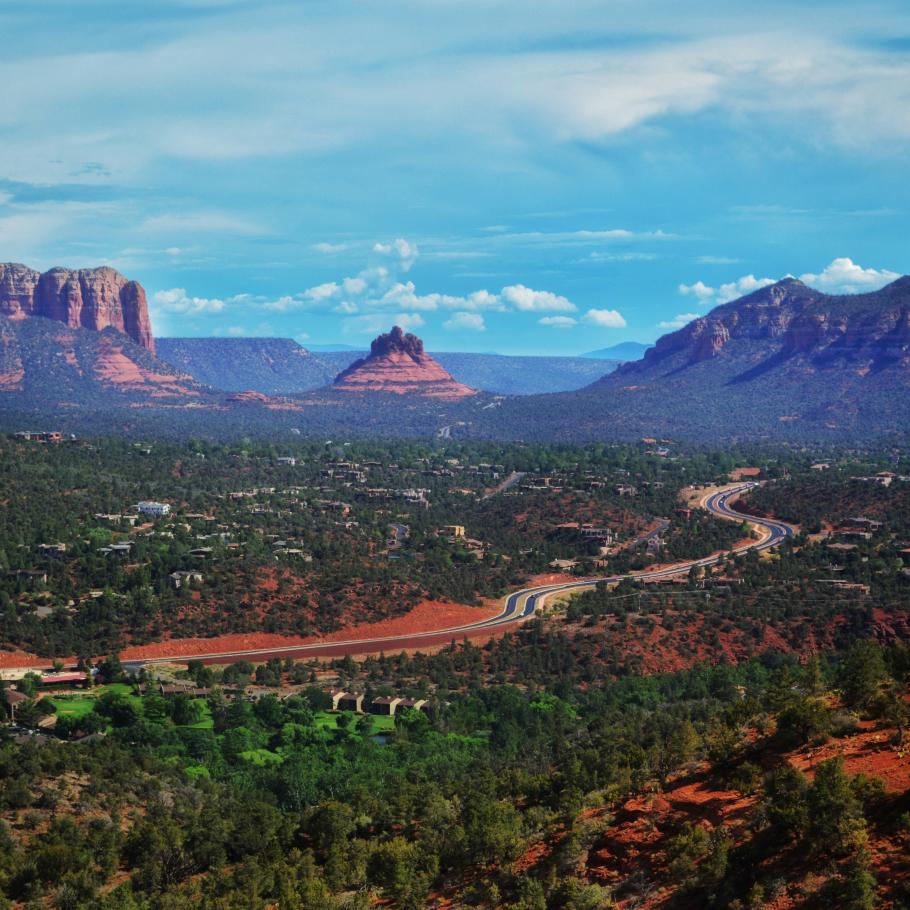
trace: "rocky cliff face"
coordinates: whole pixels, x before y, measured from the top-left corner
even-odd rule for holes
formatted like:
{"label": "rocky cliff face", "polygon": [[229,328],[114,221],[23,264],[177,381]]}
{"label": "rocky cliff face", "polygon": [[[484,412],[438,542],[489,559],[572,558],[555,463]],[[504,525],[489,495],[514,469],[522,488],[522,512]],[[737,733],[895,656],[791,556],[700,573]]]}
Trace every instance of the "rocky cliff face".
{"label": "rocky cliff face", "polygon": [[108,267],[79,270],[56,268],[42,274],[21,264],[0,264],[0,314],[15,319],[38,316],[61,322],[71,328],[85,328],[97,331],[110,327],[122,332],[151,353],[156,351],[148,314],[146,296],[142,286]]}
{"label": "rocky cliff face", "polygon": [[334,388],[349,392],[381,392],[399,394],[414,394],[442,399],[457,399],[476,394],[475,390],[458,382],[424,350],[422,341],[411,333],[406,334],[396,325],[390,333],[381,335],[372,342],[370,354],[366,357],[356,361],[335,378]]}
{"label": "rocky cliff face", "polygon": [[790,278],[721,306],[663,338],[637,362],[628,363],[584,389],[564,394],[505,400],[496,411],[479,417],[490,421],[489,432],[528,440],[559,439],[579,441],[657,436],[698,441],[760,439],[848,441],[910,437],[910,286],[910,275],[874,292],[852,295],[827,295]]}
{"label": "rocky cliff face", "polygon": [[876,293],[834,297],[814,290],[796,279],[788,278],[774,285],[717,308],[673,333],[663,336],[641,361],[623,366],[616,373],[626,376],[648,370],[665,362],[679,368],[724,356],[741,356],[745,342],[753,342],[751,351],[763,349],[768,355],[784,359],[800,357],[821,365],[837,361],[860,368],[874,368],[884,361],[910,363],[910,348],[907,343],[910,323],[910,280],[903,278]]}

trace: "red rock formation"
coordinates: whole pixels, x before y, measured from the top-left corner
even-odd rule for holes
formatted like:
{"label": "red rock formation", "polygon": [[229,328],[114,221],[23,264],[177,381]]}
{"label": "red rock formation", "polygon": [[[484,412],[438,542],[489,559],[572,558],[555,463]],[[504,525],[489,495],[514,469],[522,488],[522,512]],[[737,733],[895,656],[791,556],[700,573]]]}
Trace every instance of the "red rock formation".
{"label": "red rock formation", "polygon": [[357,392],[382,392],[400,394],[413,394],[444,399],[455,399],[474,395],[476,391],[456,381],[446,370],[424,351],[423,342],[411,333],[406,334],[396,325],[390,333],[381,335],[372,342],[370,356],[356,361],[336,377],[334,387],[339,390]]}
{"label": "red rock formation", "polygon": [[717,355],[729,340],[730,334],[727,328],[722,322],[710,320],[697,320],[698,325],[694,328],[691,336],[695,344],[693,355],[693,361],[701,361]]}
{"label": "red rock formation", "polygon": [[81,327],[99,331],[110,326],[128,335],[137,343],[152,353],[155,349],[144,290],[137,282],[128,280],[114,269],[107,267],[74,271],[60,268],[41,274],[21,264],[0,264],[0,314],[13,318],[40,316],[61,322],[70,327]]}

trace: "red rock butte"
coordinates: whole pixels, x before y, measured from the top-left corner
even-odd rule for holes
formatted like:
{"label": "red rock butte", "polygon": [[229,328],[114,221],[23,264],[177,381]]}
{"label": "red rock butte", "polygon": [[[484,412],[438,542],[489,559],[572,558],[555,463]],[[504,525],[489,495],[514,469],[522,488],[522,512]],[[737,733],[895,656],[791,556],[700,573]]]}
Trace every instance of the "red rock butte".
{"label": "red rock butte", "polygon": [[380,335],[372,342],[370,355],[356,361],[336,377],[333,388],[350,392],[377,392],[418,395],[442,399],[458,399],[476,394],[476,390],[456,381],[443,367],[424,351],[422,340],[410,333],[406,334],[396,325],[389,333]]}
{"label": "red rock butte", "polygon": [[15,319],[38,316],[61,322],[72,328],[85,328],[99,331],[111,327],[122,332],[154,355],[155,348],[144,289],[137,282],[129,280],[111,267],[76,270],[55,268],[43,274],[18,263],[0,263],[0,315]]}

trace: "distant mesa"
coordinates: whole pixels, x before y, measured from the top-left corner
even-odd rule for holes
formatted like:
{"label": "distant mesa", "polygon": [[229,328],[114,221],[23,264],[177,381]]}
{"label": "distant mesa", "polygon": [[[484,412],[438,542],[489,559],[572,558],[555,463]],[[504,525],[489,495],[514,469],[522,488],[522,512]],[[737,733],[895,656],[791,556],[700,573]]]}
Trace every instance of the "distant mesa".
{"label": "distant mesa", "polygon": [[639,360],[653,345],[632,341],[623,342],[604,348],[588,352],[580,356],[587,358],[626,362]]}
{"label": "distant mesa", "polygon": [[410,333],[406,334],[396,325],[390,332],[379,336],[372,342],[369,355],[356,361],[337,376],[333,388],[347,392],[376,392],[417,395],[441,399],[460,399],[476,394],[476,390],[456,381],[440,364],[424,351],[422,340]]}
{"label": "distant mesa", "polygon": [[151,353],[156,353],[149,319],[145,291],[137,282],[129,280],[110,267],[76,270],[56,268],[42,274],[24,265],[16,263],[1,263],[0,268],[0,314],[16,320],[36,315],[60,322],[71,328],[83,328],[100,331],[110,327],[122,332]]}

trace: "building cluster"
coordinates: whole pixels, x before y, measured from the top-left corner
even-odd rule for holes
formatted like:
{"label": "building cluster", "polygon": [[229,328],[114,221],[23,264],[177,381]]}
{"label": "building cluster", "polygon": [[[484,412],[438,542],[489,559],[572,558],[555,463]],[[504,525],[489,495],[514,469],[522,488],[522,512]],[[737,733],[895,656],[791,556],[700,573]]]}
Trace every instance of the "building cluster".
{"label": "building cluster", "polygon": [[882,471],[870,476],[856,476],[849,478],[853,481],[872,483],[885,487],[889,487],[892,483],[899,482],[910,482],[910,476],[900,475],[891,471]]}
{"label": "building cluster", "polygon": [[367,702],[363,694],[340,689],[334,689],[329,692],[332,702],[332,711],[347,711],[360,714],[371,714],[381,716],[395,716],[398,710],[409,709],[420,711],[426,713],[429,709],[429,703],[425,699],[396,696],[378,696]]}
{"label": "building cluster", "polygon": [[[22,441],[49,443],[57,444],[63,441],[64,437],[59,431],[23,431],[13,434],[15,439]],[[76,437],[68,437],[72,440]]]}

